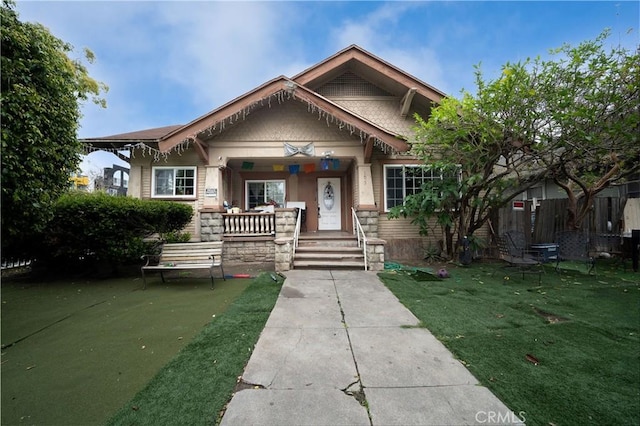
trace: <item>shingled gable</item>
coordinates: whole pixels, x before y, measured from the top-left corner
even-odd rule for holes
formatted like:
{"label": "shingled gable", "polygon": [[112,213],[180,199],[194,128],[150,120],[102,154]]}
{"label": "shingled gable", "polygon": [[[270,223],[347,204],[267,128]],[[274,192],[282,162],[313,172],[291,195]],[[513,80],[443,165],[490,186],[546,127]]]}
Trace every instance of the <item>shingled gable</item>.
{"label": "shingled gable", "polygon": [[376,145],[399,152],[404,152],[408,150],[408,144],[396,135],[353,113],[329,100],[283,76],[280,76],[238,98],[170,133],[159,141],[159,147],[160,151],[166,152],[181,144],[188,143],[194,143],[196,148],[204,146],[202,139],[224,130],[225,127],[245,119],[253,110],[278,102],[283,102],[292,100],[303,102],[311,107],[311,112],[319,111],[324,114],[340,127],[344,127],[352,133],[358,132],[363,142],[373,141]]}
{"label": "shingled gable", "polygon": [[415,93],[426,106],[434,103],[438,103],[447,95],[439,90],[379,58],[356,45],[352,45],[293,77],[293,81],[314,91],[323,84],[349,70],[354,72],[385,90],[403,98],[401,102],[411,103],[410,93]]}

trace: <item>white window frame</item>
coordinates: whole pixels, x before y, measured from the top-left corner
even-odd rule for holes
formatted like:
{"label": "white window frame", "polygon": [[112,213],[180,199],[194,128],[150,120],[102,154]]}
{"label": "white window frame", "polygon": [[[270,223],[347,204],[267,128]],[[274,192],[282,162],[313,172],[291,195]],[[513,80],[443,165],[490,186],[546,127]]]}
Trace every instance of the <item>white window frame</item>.
{"label": "white window frame", "polygon": [[[249,199],[250,194],[249,191],[249,183],[264,183],[265,187],[264,195],[266,199],[267,192],[266,189],[266,183],[283,183],[283,195],[282,206],[286,205],[285,204],[286,198],[286,180],[282,179],[254,179],[250,180],[245,180],[245,209],[251,209]],[[265,205],[269,200],[264,200]]]}
{"label": "white window frame", "polygon": [[[389,212],[391,208],[388,203],[388,170],[393,169],[402,168],[402,173],[403,177],[402,182],[402,197],[403,203],[407,196],[413,194],[407,194],[405,174],[405,170],[408,168],[422,168],[426,167],[422,164],[385,164],[384,167],[383,177],[384,187],[384,211]],[[430,170],[431,176],[431,180],[442,179],[443,177],[442,173],[437,173],[432,169]],[[461,178],[461,171],[459,167],[458,174],[458,180],[462,179]],[[423,178],[423,183],[419,186],[421,187],[424,182],[426,178]]]}
{"label": "white window frame", "polygon": [[[198,179],[196,166],[158,166],[152,167],[151,192],[152,199],[153,198],[195,199],[197,196],[197,183]],[[173,170],[172,194],[156,194],[156,172],[163,170]],[[193,171],[193,194],[176,194],[176,175],[178,171]]]}

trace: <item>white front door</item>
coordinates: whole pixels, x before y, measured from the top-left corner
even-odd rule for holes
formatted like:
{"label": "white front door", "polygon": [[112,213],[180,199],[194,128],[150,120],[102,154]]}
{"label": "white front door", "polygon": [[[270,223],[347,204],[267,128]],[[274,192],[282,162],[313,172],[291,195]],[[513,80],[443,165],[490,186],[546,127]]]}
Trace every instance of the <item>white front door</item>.
{"label": "white front door", "polygon": [[317,182],[318,192],[318,230],[341,230],[341,209],[340,186],[340,178],[318,178]]}

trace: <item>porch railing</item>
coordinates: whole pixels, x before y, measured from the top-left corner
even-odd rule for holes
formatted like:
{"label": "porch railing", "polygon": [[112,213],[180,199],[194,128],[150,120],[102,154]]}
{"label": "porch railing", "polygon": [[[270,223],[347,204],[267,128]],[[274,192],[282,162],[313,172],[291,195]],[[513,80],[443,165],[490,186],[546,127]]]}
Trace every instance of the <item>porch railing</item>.
{"label": "porch railing", "polygon": [[353,231],[357,236],[357,241],[358,247],[363,247],[364,263],[364,271],[368,270],[367,247],[367,239],[359,220],[355,210],[352,206],[351,211],[352,213]]}
{"label": "porch railing", "polygon": [[274,236],[276,232],[275,217],[275,213],[223,213],[224,236]]}
{"label": "porch railing", "polygon": [[30,266],[31,264],[31,260],[29,259],[2,259],[1,262],[1,269],[3,270],[7,269],[11,269]]}

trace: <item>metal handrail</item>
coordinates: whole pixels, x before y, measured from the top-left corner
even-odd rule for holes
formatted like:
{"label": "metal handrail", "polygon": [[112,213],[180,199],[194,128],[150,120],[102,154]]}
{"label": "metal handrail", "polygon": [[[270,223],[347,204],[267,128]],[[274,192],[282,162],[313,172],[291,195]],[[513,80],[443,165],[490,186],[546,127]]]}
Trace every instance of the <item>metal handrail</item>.
{"label": "metal handrail", "polygon": [[359,220],[355,210],[352,206],[351,210],[352,212],[353,230],[357,235],[357,239],[358,247],[361,247],[361,240],[362,242],[363,251],[364,257],[364,271],[368,270],[367,247],[367,239]]}
{"label": "metal handrail", "polygon": [[302,211],[303,210],[299,209],[297,211],[297,215],[296,224],[294,232],[294,238],[292,252],[292,260],[294,259],[296,250],[298,246],[298,242],[300,233],[301,223]]}

